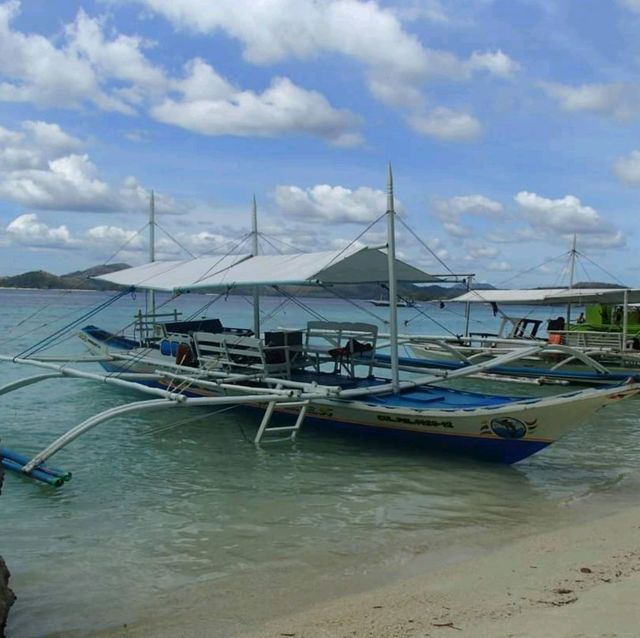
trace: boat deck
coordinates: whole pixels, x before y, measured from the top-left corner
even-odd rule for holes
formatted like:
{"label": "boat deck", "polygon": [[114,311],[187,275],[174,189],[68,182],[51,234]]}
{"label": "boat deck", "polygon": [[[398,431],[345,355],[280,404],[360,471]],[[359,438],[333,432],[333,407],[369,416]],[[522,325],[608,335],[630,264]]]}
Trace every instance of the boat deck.
{"label": "boat deck", "polygon": [[[357,399],[375,405],[420,409],[427,407],[434,409],[458,409],[496,406],[511,402],[523,400],[524,397],[468,392],[433,386],[421,386],[405,390],[398,394],[386,394],[366,396]],[[343,375],[325,372],[301,371],[291,377],[294,381],[339,387],[343,389],[356,389],[374,387],[390,383],[389,379],[377,377],[361,378],[353,378]]]}

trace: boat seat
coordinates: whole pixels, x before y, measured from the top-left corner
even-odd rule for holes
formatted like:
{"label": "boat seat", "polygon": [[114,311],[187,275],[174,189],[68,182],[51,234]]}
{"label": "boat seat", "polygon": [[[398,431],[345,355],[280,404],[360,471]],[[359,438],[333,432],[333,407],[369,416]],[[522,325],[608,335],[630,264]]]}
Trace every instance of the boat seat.
{"label": "boat seat", "polygon": [[[236,372],[261,372],[269,376],[283,376],[290,377],[292,365],[287,346],[266,346],[262,340],[258,338],[224,332],[220,333],[196,332],[191,334],[200,366],[206,368],[219,368]],[[284,352],[284,359],[273,354],[280,355]]]}
{"label": "boat seat", "polygon": [[372,324],[356,322],[309,321],[305,334],[304,353],[318,372],[322,363],[333,362],[337,367],[345,368],[350,376],[355,377],[355,366],[363,364],[369,367],[368,375],[372,376],[378,332],[378,327]]}

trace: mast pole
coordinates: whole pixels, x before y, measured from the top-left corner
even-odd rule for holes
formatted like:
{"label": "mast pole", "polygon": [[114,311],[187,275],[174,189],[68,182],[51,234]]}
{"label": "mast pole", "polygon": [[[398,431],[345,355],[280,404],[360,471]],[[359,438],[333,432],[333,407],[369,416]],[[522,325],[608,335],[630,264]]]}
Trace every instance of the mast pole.
{"label": "mast pole", "polygon": [[628,289],[625,289],[623,295],[623,317],[622,334],[622,338],[621,351],[625,352],[628,333]]}
{"label": "mast pole", "polygon": [[[259,289],[256,285],[253,289],[253,313],[254,333],[255,337],[259,338],[261,329],[260,322],[260,304]],[[257,256],[259,251],[258,240],[257,207],[255,194],[252,201],[252,255]]]}
{"label": "mast pole", "polygon": [[[576,249],[577,237],[574,233],[573,238],[571,253],[570,266],[570,272],[569,289],[572,289],[574,284],[575,270],[577,251]],[[567,304],[566,326],[566,330],[570,330],[569,329],[571,318],[571,303]]]}
{"label": "mast pole", "polygon": [[390,356],[392,383],[393,392],[397,394],[399,387],[399,373],[397,307],[397,287],[395,267],[395,217],[393,183],[393,178],[391,164],[389,164],[388,171],[387,225],[388,273],[390,332]]}
{"label": "mast pole", "polygon": [[[155,262],[155,200],[154,191],[151,190],[150,198],[149,221],[149,262],[151,263]],[[152,324],[155,326],[156,305],[155,290],[149,290],[149,301]]]}
{"label": "mast pole", "polygon": [[[470,326],[471,303],[468,300],[465,305],[465,330],[464,334],[465,338],[469,338]],[[469,275],[467,278],[467,292],[472,291],[473,281],[473,275]]]}

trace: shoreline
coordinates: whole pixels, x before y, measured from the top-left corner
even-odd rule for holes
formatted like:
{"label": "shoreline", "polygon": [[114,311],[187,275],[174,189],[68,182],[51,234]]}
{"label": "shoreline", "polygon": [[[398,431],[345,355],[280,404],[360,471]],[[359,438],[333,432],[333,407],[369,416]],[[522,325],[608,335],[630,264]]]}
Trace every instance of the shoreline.
{"label": "shoreline", "polygon": [[427,565],[417,576],[415,568],[409,570],[413,575],[364,592],[354,593],[260,623],[260,628],[248,630],[246,623],[235,632],[216,633],[216,622],[207,604],[206,585],[187,602],[137,622],[99,631],[74,634],[104,638],[172,637],[225,636],[236,638],[326,638],[431,636],[446,635],[454,629],[456,636],[509,638],[582,637],[632,638],[636,636],[640,613],[637,608],[637,593],[640,589],[640,506],[586,521],[573,522],[548,531],[531,530],[528,535],[510,539],[502,546],[431,569]]}

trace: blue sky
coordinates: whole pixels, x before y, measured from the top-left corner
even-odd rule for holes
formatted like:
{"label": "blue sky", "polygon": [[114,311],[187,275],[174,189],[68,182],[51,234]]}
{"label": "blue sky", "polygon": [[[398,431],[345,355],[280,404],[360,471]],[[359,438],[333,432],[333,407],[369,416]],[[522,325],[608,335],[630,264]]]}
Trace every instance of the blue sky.
{"label": "blue sky", "polygon": [[[187,256],[163,231],[193,254],[224,252],[248,231],[252,195],[257,198],[264,250],[290,245],[302,250],[338,248],[357,236],[385,210],[386,164],[393,164],[398,207],[404,219],[454,272],[476,272],[480,280],[513,286],[550,285],[566,281],[566,260],[551,261],[541,270],[518,274],[568,251],[573,233],[584,255],[577,279],[616,279],[637,287],[637,204],[640,193],[640,0],[415,0],[364,2],[357,0],[93,0],[0,0],[0,276],[41,268],[58,274],[109,260],[140,264],[147,257],[144,237],[135,235],[146,223],[149,190],[157,192],[160,257]],[[401,229],[398,246],[402,254],[433,272],[443,272],[436,259]],[[373,228],[361,240],[380,244],[383,227]]]}

